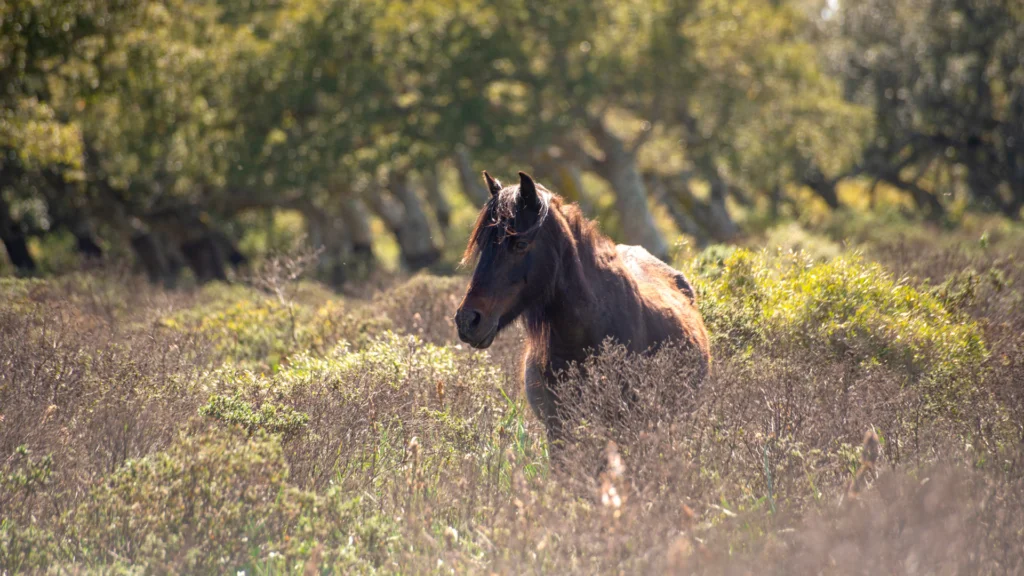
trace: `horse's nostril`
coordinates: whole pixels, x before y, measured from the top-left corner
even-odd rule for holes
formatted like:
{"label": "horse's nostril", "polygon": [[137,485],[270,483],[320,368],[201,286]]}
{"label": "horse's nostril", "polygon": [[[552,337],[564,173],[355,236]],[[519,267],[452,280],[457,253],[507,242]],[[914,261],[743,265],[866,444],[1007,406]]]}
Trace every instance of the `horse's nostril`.
{"label": "horse's nostril", "polygon": [[482,321],[482,315],[479,311],[471,309],[461,309],[456,315],[456,324],[461,331],[471,332],[477,329],[480,325]]}

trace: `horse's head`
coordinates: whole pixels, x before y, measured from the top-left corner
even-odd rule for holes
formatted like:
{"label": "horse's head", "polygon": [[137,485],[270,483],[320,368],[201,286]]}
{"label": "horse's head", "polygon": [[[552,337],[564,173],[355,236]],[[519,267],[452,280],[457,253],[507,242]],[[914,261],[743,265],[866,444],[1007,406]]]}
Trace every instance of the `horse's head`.
{"label": "horse's head", "polygon": [[465,297],[456,314],[455,319],[460,339],[476,348],[488,348],[499,332],[519,317],[528,306],[542,298],[557,272],[557,247],[553,246],[551,235],[544,232],[550,225],[548,216],[552,201],[552,194],[536,184],[530,176],[520,171],[519,186],[502,187],[501,183],[484,171],[484,178],[491,196],[479,216],[466,251],[464,263],[477,257],[477,263]]}

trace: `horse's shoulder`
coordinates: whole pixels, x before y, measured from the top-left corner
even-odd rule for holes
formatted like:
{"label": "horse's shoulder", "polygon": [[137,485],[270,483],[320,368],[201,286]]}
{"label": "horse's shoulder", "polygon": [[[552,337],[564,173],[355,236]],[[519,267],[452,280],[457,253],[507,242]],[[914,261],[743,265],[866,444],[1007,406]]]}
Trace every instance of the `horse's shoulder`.
{"label": "horse's shoulder", "polygon": [[659,277],[671,281],[679,291],[683,293],[693,304],[696,300],[695,291],[683,273],[677,270],[651,254],[641,246],[633,246],[620,244],[616,246],[619,255],[633,274],[647,280],[654,280]]}

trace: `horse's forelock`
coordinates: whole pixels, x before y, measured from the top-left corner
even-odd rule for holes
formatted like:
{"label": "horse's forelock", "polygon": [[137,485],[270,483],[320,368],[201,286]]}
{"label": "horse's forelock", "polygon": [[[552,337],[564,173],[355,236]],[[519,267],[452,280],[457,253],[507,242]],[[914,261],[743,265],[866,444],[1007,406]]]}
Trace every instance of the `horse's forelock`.
{"label": "horse's forelock", "polygon": [[511,235],[523,235],[528,234],[540,228],[545,221],[550,211],[550,207],[553,194],[541,185],[537,185],[538,198],[540,202],[540,208],[536,222],[527,229],[523,230],[514,230],[514,224],[517,214],[520,192],[520,187],[517,185],[504,188],[492,197],[478,218],[462,260],[461,264],[464,265],[477,256],[487,242],[494,234]]}
{"label": "horse's forelock", "polygon": [[548,215],[553,194],[540,184],[536,185],[537,195],[540,205],[536,222],[528,228],[523,230],[515,230],[510,228],[516,219],[520,196],[520,187],[516,185],[505,188],[492,199],[495,203],[495,216],[494,221],[496,226],[504,226],[504,232],[508,234],[523,235],[530,233],[542,226]]}

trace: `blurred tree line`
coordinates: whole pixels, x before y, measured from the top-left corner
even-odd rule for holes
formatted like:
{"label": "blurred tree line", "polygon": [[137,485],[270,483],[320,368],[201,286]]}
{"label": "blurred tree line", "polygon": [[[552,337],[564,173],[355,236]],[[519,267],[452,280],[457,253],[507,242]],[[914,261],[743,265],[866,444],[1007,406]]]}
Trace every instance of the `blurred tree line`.
{"label": "blurred tree line", "polygon": [[36,267],[27,239],[59,232],[72,235],[81,254],[90,257],[130,253],[153,280],[171,285],[186,267],[201,281],[225,277],[227,267],[245,260],[237,246],[241,230],[278,209],[301,212],[309,240],[324,247],[319,274],[333,284],[373,263],[374,220],[387,226],[409,270],[438,262],[452,214],[444,174],[458,175],[459,193],[476,206],[487,198],[478,171],[506,174],[525,168],[589,211],[595,210],[586,182],[603,182],[614,199],[608,223],[620,239],[665,257],[670,249],[653,213],[667,213],[678,230],[702,242],[727,241],[738,233],[733,207],[766,207],[773,214],[799,206],[802,191],[812,193],[833,209],[841,205],[837,184],[852,177],[901,189],[927,218],[941,218],[956,197],[971,207],[1019,218],[1024,198],[1024,5],[1017,0],[616,0],[6,0],[0,3],[0,234],[11,264],[26,273]]}

